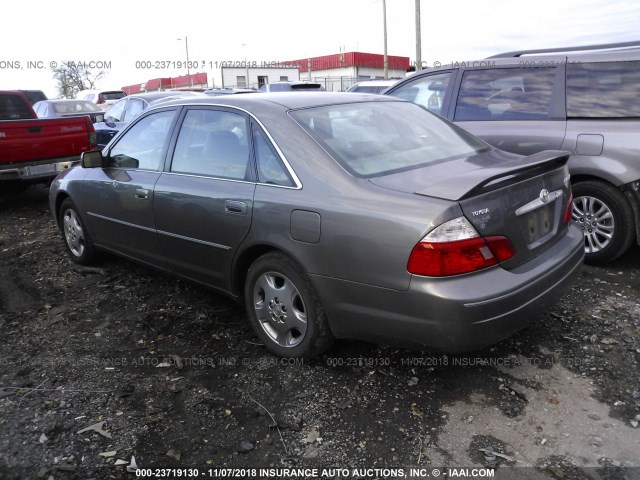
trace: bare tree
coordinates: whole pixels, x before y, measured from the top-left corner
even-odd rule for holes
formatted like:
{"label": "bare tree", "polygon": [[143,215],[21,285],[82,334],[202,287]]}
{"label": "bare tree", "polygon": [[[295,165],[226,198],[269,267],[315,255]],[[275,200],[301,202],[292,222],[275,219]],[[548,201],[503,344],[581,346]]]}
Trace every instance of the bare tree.
{"label": "bare tree", "polygon": [[96,82],[105,76],[106,72],[101,70],[96,73],[92,72],[84,63],[70,61],[66,61],[56,68],[52,68],[53,77],[57,82],[58,90],[60,98],[75,98],[76,94],[81,90],[94,89]]}

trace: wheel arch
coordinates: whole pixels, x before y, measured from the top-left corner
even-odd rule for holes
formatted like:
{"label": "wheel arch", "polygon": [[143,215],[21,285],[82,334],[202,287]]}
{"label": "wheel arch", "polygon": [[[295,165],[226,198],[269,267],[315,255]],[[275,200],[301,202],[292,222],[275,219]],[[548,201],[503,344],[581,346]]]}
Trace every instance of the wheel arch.
{"label": "wheel arch", "polygon": [[640,191],[636,188],[635,190],[633,186],[639,182],[634,182],[622,186],[618,186],[602,177],[586,174],[571,174],[571,181],[572,185],[583,182],[590,181],[599,182],[607,185],[620,191],[632,209],[634,218],[634,229],[636,240],[636,244],[640,245]]}
{"label": "wheel arch", "polygon": [[57,226],[60,227],[60,211],[62,203],[67,199],[71,197],[70,196],[67,192],[63,191],[62,191],[60,192],[59,192],[55,199],[54,208],[55,208],[54,212],[55,212],[54,218]]}
{"label": "wheel arch", "polygon": [[268,244],[255,244],[246,248],[240,252],[235,260],[232,270],[231,286],[232,292],[238,299],[242,300],[245,280],[249,269],[255,260],[264,255],[271,252],[279,252],[284,254],[297,261],[290,253],[283,249],[274,245]]}

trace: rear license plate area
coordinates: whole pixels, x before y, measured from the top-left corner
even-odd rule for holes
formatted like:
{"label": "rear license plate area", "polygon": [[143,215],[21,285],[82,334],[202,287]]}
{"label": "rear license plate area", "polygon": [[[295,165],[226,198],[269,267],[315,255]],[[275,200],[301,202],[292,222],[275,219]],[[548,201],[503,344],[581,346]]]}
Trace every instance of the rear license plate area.
{"label": "rear license plate area", "polygon": [[529,248],[534,248],[543,243],[551,235],[555,233],[555,210],[555,202],[552,202],[525,214],[521,220],[524,233],[524,240]]}

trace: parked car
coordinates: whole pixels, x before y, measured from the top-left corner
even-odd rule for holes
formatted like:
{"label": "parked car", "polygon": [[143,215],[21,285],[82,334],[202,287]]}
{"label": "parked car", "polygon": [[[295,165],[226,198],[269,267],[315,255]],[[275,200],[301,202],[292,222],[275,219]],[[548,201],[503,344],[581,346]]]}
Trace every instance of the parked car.
{"label": "parked car", "polygon": [[379,94],[383,92],[391,86],[395,84],[399,80],[370,80],[358,82],[349,87],[346,91],[349,92],[366,93]]}
{"label": "parked car", "polygon": [[134,94],[126,96],[115,103],[105,112],[104,120],[94,124],[97,138],[98,148],[103,149],[115,135],[134,118],[145,109],[152,105],[158,104],[168,99],[175,98],[180,98],[192,96],[202,96],[202,93],[187,91],[172,90],[168,91]]}
{"label": "parked car", "polygon": [[97,105],[104,110],[108,109],[113,104],[127,95],[123,90],[110,90],[106,91],[94,90],[82,90],[76,95],[76,99],[83,100],[87,100]]}
{"label": "parked car", "polygon": [[212,96],[227,95],[232,94],[255,93],[259,91],[254,89],[240,88],[211,88],[213,89],[208,89],[203,92],[206,94]]}
{"label": "parked car", "polygon": [[452,121],[496,147],[510,152],[527,155],[547,149],[558,149],[572,152],[569,162],[575,198],[572,217],[584,232],[586,260],[597,265],[619,258],[634,242],[640,244],[640,91],[640,41],[621,44],[504,53],[485,60],[465,62],[425,70],[399,82],[384,93],[412,101]]}
{"label": "parked car", "polygon": [[215,99],[181,99],[144,111],[102,151],[83,155],[83,167],[61,174],[50,188],[50,206],[72,260],[81,264],[90,263],[98,250],[110,251],[213,287],[245,303],[249,319],[262,342],[275,354],[286,356],[314,356],[328,347],[334,337],[417,345],[448,351],[470,350],[496,342],[525,326],[568,289],[580,271],[584,254],[582,232],[571,220],[571,198],[566,152],[550,151],[523,157],[498,150],[418,106],[391,97],[341,93],[229,95]]}
{"label": "parked car", "polygon": [[303,91],[325,91],[321,84],[315,82],[301,81],[279,81],[263,85],[259,89],[260,92],[280,92]]}
{"label": "parked car", "polygon": [[79,163],[81,153],[96,149],[96,141],[92,122],[87,118],[55,118],[39,119],[25,95],[18,91],[0,91],[0,190],[5,191],[21,191],[33,183],[48,183],[62,170]]}
{"label": "parked car", "polygon": [[31,105],[33,105],[38,102],[40,101],[47,100],[47,97],[42,90],[17,90],[20,92],[25,95],[26,99],[27,98]]}
{"label": "parked car", "polygon": [[104,111],[94,104],[85,100],[61,99],[40,101],[34,104],[33,108],[39,118],[56,118],[82,116],[90,116],[92,123],[101,122],[104,120]]}

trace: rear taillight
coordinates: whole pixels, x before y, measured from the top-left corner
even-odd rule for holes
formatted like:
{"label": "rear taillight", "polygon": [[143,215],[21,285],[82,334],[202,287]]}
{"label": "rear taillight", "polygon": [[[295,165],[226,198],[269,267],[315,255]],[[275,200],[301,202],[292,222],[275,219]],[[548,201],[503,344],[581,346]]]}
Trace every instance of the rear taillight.
{"label": "rear taillight", "polygon": [[89,141],[89,151],[97,150],[97,138],[93,124],[90,118],[91,117],[85,116],[85,122],[87,130]]}
{"label": "rear taillight", "polygon": [[512,245],[508,238],[503,236],[481,237],[465,217],[460,217],[443,224],[433,230],[418,243],[412,250],[407,267],[408,271],[413,274],[429,276],[448,276],[471,272],[489,267],[513,257],[515,253]]}
{"label": "rear taillight", "polygon": [[99,96],[97,102],[97,104],[104,104],[105,102],[104,98],[101,97],[103,96]]}
{"label": "rear taillight", "polygon": [[565,208],[563,222],[564,220],[564,224],[568,224],[572,217],[572,211],[573,195],[571,191],[566,207]]}

